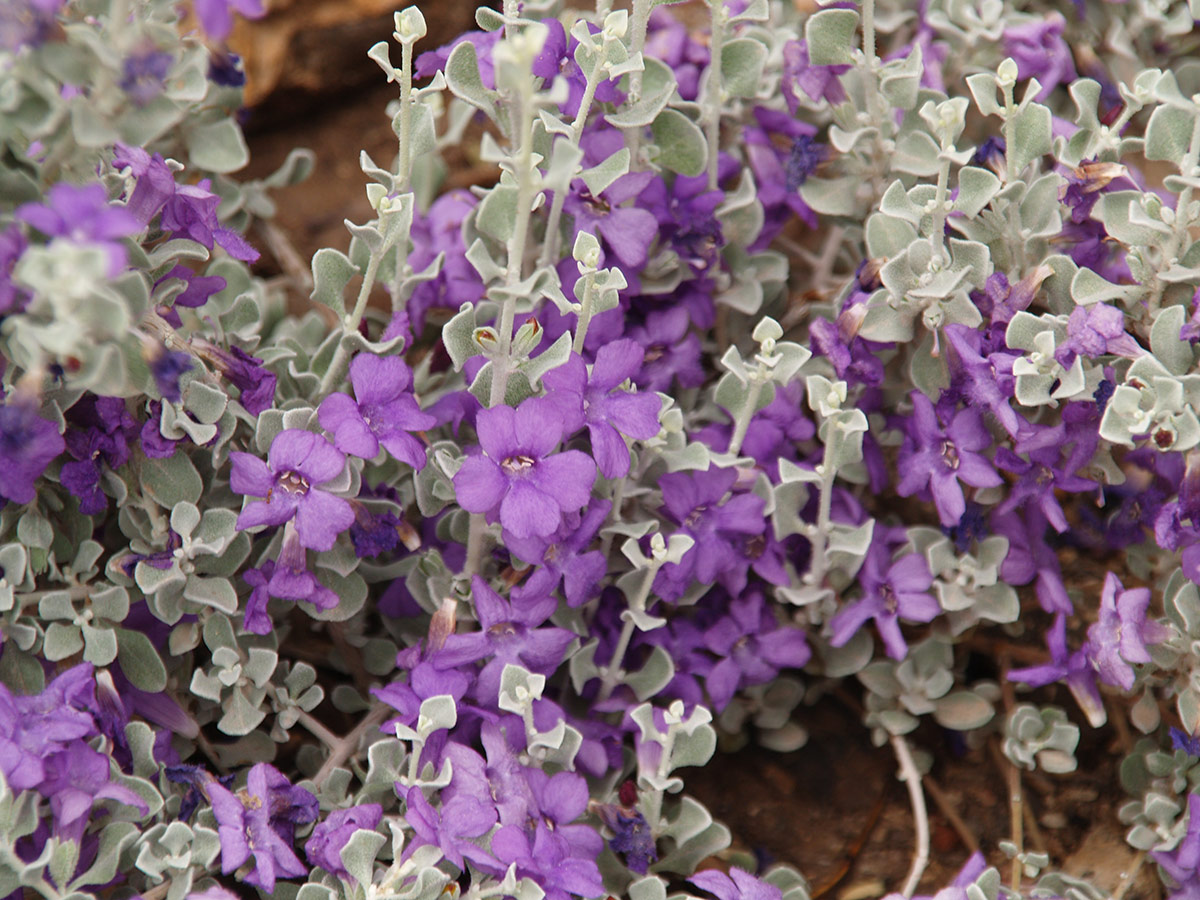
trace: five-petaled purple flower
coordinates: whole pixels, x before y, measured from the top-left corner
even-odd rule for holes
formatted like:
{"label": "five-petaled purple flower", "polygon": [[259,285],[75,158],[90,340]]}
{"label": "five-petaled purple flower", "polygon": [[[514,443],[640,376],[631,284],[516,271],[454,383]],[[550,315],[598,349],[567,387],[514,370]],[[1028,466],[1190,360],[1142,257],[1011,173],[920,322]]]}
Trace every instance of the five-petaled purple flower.
{"label": "five-petaled purple flower", "polygon": [[589,375],[581,357],[573,353],[565,364],[545,374],[542,379],[565,424],[564,431],[568,435],[586,423],[591,441],[592,451],[601,473],[608,479],[628,474],[630,463],[629,451],[623,435],[642,441],[655,437],[660,429],[658,416],[662,401],[653,393],[637,394],[619,390],[619,385],[635,376],[641,367],[645,352],[636,341],[624,338],[605,345],[597,353],[595,362]]}
{"label": "five-petaled purple flower", "polygon": [[264,525],[277,526],[294,519],[299,542],[305,547],[321,551],[331,549],[338,535],[351,526],[355,518],[349,502],[317,487],[339,477],[345,468],[345,457],[322,436],[298,429],[288,429],[279,433],[272,442],[266,463],[251,453],[231,452],[232,469],[230,485],[235,492],[265,499],[248,504],[239,515],[236,526],[240,530]]}
{"label": "five-petaled purple flower", "polygon": [[378,455],[381,444],[393,457],[418,470],[426,463],[425,447],[409,433],[431,428],[437,423],[434,417],[421,411],[411,391],[413,373],[400,357],[381,358],[368,353],[359,353],[350,364],[349,373],[355,397],[340,393],[330,394],[320,405],[318,415],[321,426],[334,434],[334,444],[340,451],[369,460]]}
{"label": "five-petaled purple flower", "polygon": [[596,465],[584,452],[575,449],[554,453],[563,435],[563,423],[553,404],[544,398],[526,399],[518,408],[500,406],[480,411],[475,424],[483,453],[467,457],[454,477],[453,482],[460,505],[469,512],[498,516],[504,529],[519,538],[551,535],[559,528],[564,513],[577,510],[587,504],[596,476]]}
{"label": "five-petaled purple flower", "polygon": [[101,247],[108,256],[108,277],[116,278],[126,266],[127,250],[117,241],[140,231],[140,226],[136,218],[126,209],[110,204],[104,187],[96,183],[81,185],[59,183],[49,189],[45,204],[27,203],[17,209],[16,218],[28,224],[46,236],[64,238],[76,244],[92,244]]}
{"label": "five-petaled purple flower", "polygon": [[1102,682],[1130,691],[1134,687],[1135,673],[1131,665],[1150,663],[1151,659],[1147,646],[1167,639],[1171,633],[1169,627],[1146,618],[1151,596],[1150,588],[1124,589],[1116,573],[1108,572],[1102,590],[1098,621],[1089,627],[1085,649]]}

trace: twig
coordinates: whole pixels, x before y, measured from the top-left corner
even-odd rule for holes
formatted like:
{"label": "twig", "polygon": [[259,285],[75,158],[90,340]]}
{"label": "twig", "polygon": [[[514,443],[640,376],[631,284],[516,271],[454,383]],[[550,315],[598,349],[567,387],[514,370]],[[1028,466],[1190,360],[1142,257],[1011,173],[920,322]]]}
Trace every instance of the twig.
{"label": "twig", "polygon": [[331,746],[330,755],[312,780],[319,789],[330,775],[358,750],[358,745],[371,728],[376,727],[387,717],[390,707],[380,704],[371,709],[351,732]]}
{"label": "twig", "polygon": [[1109,900],[1123,900],[1124,896],[1136,878],[1146,858],[1146,851],[1142,850],[1137,853],[1131,866],[1128,871],[1124,874],[1120,882]]}
{"label": "twig", "polygon": [[1023,867],[1020,856],[1023,851],[1024,827],[1023,799],[1020,770],[1005,757],[997,741],[991,741],[988,745],[996,765],[1007,785],[1009,794],[1011,839],[1018,851],[1013,859],[1011,879],[1011,886],[1014,891],[1019,892]]}
{"label": "twig", "polygon": [[940,812],[948,821],[965,847],[972,853],[978,852],[980,848],[978,841],[958,812],[950,799],[940,786],[932,777],[927,775],[923,781],[923,785]]}
{"label": "twig", "polygon": [[916,832],[916,846],[910,870],[902,891],[904,898],[912,898],[928,863],[930,848],[930,832],[927,812],[922,785],[922,777],[914,761],[908,744],[903,736],[893,735],[891,741],[909,794],[912,807]]}

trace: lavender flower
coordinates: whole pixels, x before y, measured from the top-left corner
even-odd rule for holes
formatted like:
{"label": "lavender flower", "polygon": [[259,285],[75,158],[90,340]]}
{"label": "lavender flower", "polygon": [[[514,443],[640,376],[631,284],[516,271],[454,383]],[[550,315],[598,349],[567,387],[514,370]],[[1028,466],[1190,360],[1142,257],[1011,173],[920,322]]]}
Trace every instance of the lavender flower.
{"label": "lavender flower", "polygon": [[45,204],[27,203],[17,209],[16,217],[50,238],[63,238],[73,243],[97,245],[103,249],[109,261],[108,276],[115,279],[127,265],[127,250],[117,241],[139,231],[141,226],[131,213],[125,209],[110,204],[104,187],[100,184],[74,185],[61,183],[49,188]]}
{"label": "lavender flower", "polygon": [[712,894],[720,900],[781,900],[782,892],[779,888],[764,881],[737,867],[731,867],[728,875],[714,869],[699,872],[689,878],[689,882]]}
{"label": "lavender flower", "polygon": [[1062,37],[1066,21],[1060,13],[1053,11],[1040,20],[1035,19],[1024,24],[1006,28],[1003,36],[1005,52],[1017,63],[1019,79],[1037,78],[1042,87],[1035,99],[1043,103],[1060,83],[1073,81],[1077,76],[1070,47]]}
{"label": "lavender flower", "polygon": [[1146,664],[1152,662],[1146,644],[1160,643],[1171,636],[1170,628],[1146,618],[1151,596],[1149,588],[1124,589],[1116,574],[1108,572],[1102,590],[1098,621],[1089,627],[1086,651],[1102,682],[1122,688],[1127,691],[1132,690],[1136,678],[1131,664]]}
{"label": "lavender flower", "polygon": [[24,47],[36,47],[45,41],[65,0],[14,0],[0,6],[0,48],[14,54]]}
{"label": "lavender flower", "polygon": [[542,398],[529,398],[516,409],[504,406],[480,411],[476,422],[482,453],[467,458],[452,480],[460,505],[469,512],[486,514],[492,519],[498,516],[505,530],[520,538],[552,535],[560,525],[564,513],[577,510],[587,504],[596,475],[595,463],[581,451],[575,450],[553,453],[563,434],[563,424],[552,405]]}
{"label": "lavender flower", "polygon": [[374,459],[382,445],[392,456],[417,470],[423,469],[426,461],[425,448],[409,432],[432,428],[436,423],[434,417],[422,412],[411,392],[412,372],[402,359],[396,357],[382,358],[361,352],[351,362],[349,372],[355,397],[336,392],[325,398],[318,410],[319,422],[323,428],[334,433],[334,445],[341,451],[367,459]]}
{"label": "lavender flower", "polygon": [[397,783],[396,791],[406,802],[405,818],[414,833],[414,839],[405,848],[402,859],[407,859],[418,847],[431,844],[440,848],[447,861],[465,872],[464,859],[485,870],[496,871],[498,867],[494,858],[479,846],[475,839],[487,834],[498,821],[495,806],[472,797],[459,796],[440,804],[440,809],[435,809],[424,796],[420,786],[405,787]]}
{"label": "lavender flower", "polygon": [[1106,712],[1096,682],[1096,673],[1088,657],[1087,648],[1082,648],[1073,652],[1068,651],[1066,637],[1066,614],[1058,613],[1051,628],[1047,633],[1047,644],[1052,659],[1046,664],[1009,670],[1008,680],[1036,687],[1061,681],[1065,682],[1078,704],[1094,727],[1099,727],[1106,722]]}
{"label": "lavender flower", "polygon": [[297,429],[288,429],[279,433],[272,442],[266,462],[249,453],[231,452],[232,470],[230,485],[235,492],[265,499],[248,504],[239,515],[236,527],[240,530],[265,525],[277,526],[293,520],[300,545],[311,549],[330,550],[340,533],[350,527],[355,518],[348,501],[315,487],[337,478],[345,469],[345,456],[321,436]]}
{"label": "lavender flower", "polygon": [[372,830],[377,828],[382,818],[383,807],[376,802],[332,811],[327,818],[316,826],[305,845],[305,853],[310,863],[320,867],[342,879],[353,883],[353,879],[346,870],[340,856],[341,851],[355,832],[361,829]]}
{"label": "lavender flower", "polygon": [[801,103],[801,91],[813,102],[827,101],[831,105],[835,106],[846,100],[846,93],[838,78],[851,69],[850,65],[811,65],[805,40],[792,40],[784,45],[784,56],[782,90],[790,112],[795,114]]}
{"label": "lavender flower", "polygon": [[232,30],[233,20],[232,15],[234,11],[249,19],[261,18],[267,13],[262,0],[194,0],[195,11],[201,27],[210,38],[219,41],[224,40]]}
{"label": "lavender flower", "polygon": [[252,415],[257,416],[273,405],[277,381],[276,376],[262,367],[262,360],[251,356],[235,346],[225,350],[203,339],[192,339],[192,346],[197,355],[211,364],[240,391],[240,403]]}
{"label": "lavender flower", "polygon": [[217,782],[209,782],[206,788],[217,822],[221,848],[222,873],[229,874],[239,869],[253,857],[254,866],[245,877],[246,882],[271,894],[278,877],[300,877],[308,874],[308,869],[293,851],[294,824],[314,821],[317,815],[318,804],[315,796],[305,789],[293,787],[283,774],[267,763],[258,763],[249,770],[246,789],[235,794]]}
{"label": "lavender flower", "polygon": [[51,461],[65,451],[65,441],[54,424],[40,417],[32,399],[17,394],[0,408],[0,497],[16,503],[30,503],[36,496],[35,484]]}

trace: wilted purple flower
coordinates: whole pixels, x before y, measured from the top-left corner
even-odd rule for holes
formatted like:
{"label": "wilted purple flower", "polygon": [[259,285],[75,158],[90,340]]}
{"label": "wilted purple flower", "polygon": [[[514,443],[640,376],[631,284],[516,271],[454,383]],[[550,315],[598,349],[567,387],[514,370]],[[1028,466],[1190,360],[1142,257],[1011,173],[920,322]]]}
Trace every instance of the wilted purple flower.
{"label": "wilted purple flower", "polygon": [[400,357],[383,358],[367,353],[359,353],[351,362],[349,372],[355,398],[343,393],[332,393],[319,405],[318,416],[321,426],[334,434],[334,444],[341,451],[370,460],[378,454],[381,445],[394,457],[417,470],[422,469],[426,461],[425,447],[410,432],[430,429],[437,423],[433,417],[421,411],[412,393],[412,372]]}
{"label": "wilted purple flower", "polygon": [[826,147],[814,140],[812,136],[803,134],[794,139],[785,165],[786,187],[789,192],[796,191],[816,169],[825,157]]}
{"label": "wilted purple flower", "polygon": [[266,13],[263,0],[194,0],[195,11],[201,27],[210,38],[221,42],[231,33],[233,22],[232,12],[236,12],[248,19],[262,18]]}
{"label": "wilted purple flower", "polygon": [[896,660],[903,660],[908,649],[900,628],[900,619],[918,622],[930,622],[942,611],[938,602],[929,592],[934,580],[924,556],[915,552],[902,555],[899,559],[893,560],[890,541],[877,539],[871,545],[857,578],[863,592],[861,597],[841,609],[830,622],[832,633],[830,644],[836,647],[844,646],[867,620],[873,619],[889,655]]}
{"label": "wilted purple flower", "polygon": [[1092,210],[1101,193],[1113,180],[1126,175],[1128,170],[1118,163],[1093,161],[1083,163],[1066,173],[1066,183],[1060,187],[1060,199],[1071,211],[1071,218],[1074,223],[1081,224],[1089,218]]}
{"label": "wilted purple flower", "polygon": [[643,814],[632,805],[593,803],[588,806],[614,835],[608,842],[613,852],[621,855],[630,871],[644,875],[652,863],[658,860],[657,849],[652,831]]}
{"label": "wilted purple flower", "polygon": [[691,876],[688,881],[698,887],[711,893],[720,900],[781,900],[782,894],[781,889],[764,881],[737,867],[731,867],[728,875],[715,869],[704,870]]}
{"label": "wilted purple flower", "polygon": [[220,86],[240,88],[245,84],[246,78],[240,55],[231,52],[226,48],[210,49],[208,76],[209,80]]}
{"label": "wilted purple flower", "polygon": [[1188,799],[1187,825],[1184,837],[1172,851],[1155,851],[1150,854],[1155,862],[1161,866],[1176,886],[1169,896],[1174,900],[1191,900],[1200,894],[1200,794],[1190,793]]}
{"label": "wilted purple flower", "polygon": [[1042,665],[1009,670],[1008,680],[1034,687],[1038,687],[1057,682],[1065,682],[1078,704],[1094,727],[1099,727],[1106,722],[1106,712],[1096,682],[1096,672],[1089,660],[1086,647],[1073,652],[1068,652],[1066,634],[1066,615],[1060,611],[1047,634],[1047,646],[1051,655],[1051,661]]}
{"label": "wilted purple flower", "polygon": [[592,370],[588,373],[581,357],[573,353],[564,365],[546,373],[542,379],[565,424],[564,431],[567,435],[586,423],[591,441],[592,451],[601,473],[607,478],[621,477],[629,472],[630,457],[623,435],[642,441],[656,436],[660,429],[658,415],[662,404],[657,395],[631,393],[618,389],[622,383],[638,373],[644,357],[644,349],[634,340],[622,339],[603,346],[597,353]]}
{"label": "wilted purple flower", "polygon": [[294,824],[314,821],[318,812],[318,801],[311,792],[291,785],[286,776],[267,763],[258,763],[249,770],[246,789],[234,793],[215,781],[208,782],[206,788],[218,826],[221,848],[222,872],[227,875],[237,870],[254,856],[254,867],[245,878],[245,882],[272,893],[278,877],[301,877],[308,874],[308,869],[293,851]]}
{"label": "wilted purple flower", "polygon": [[839,77],[851,69],[850,65],[811,65],[805,40],[791,40],[784,45],[782,90],[790,112],[794,114],[799,107],[801,90],[811,101],[818,102],[823,99],[835,106],[845,101],[846,94]]}
{"label": "wilted purple flower", "polygon": [[1055,358],[1062,366],[1070,368],[1078,354],[1093,360],[1107,353],[1133,359],[1146,353],[1134,337],[1126,332],[1125,313],[1121,310],[1103,303],[1086,306],[1077,306],[1069,316],[1067,326],[1067,340],[1056,348]]}
{"label": "wilted purple flower", "polygon": [[518,408],[500,406],[480,411],[475,424],[483,453],[467,457],[452,480],[460,505],[470,512],[498,516],[505,530],[520,538],[552,535],[561,523],[563,513],[577,510],[587,504],[596,475],[595,463],[583,452],[576,450],[553,453],[562,438],[563,424],[552,405],[542,397],[524,400]]}
{"label": "wilted purple flower", "polygon": [[138,424],[128,412],[123,398],[86,396],[68,412],[68,418],[74,427],[68,429],[65,439],[66,448],[74,460],[63,464],[59,480],[80,502],[80,511],[87,516],[105,511],[109,502],[99,486],[104,464],[114,471],[127,463],[130,454],[129,443],[139,430]]}
{"label": "wilted purple flower", "polygon": [[170,402],[179,402],[181,398],[179,381],[181,376],[193,368],[195,361],[193,356],[187,352],[167,350],[163,345],[153,345],[148,352],[150,370],[162,398]]}
{"label": "wilted purple flower", "polygon": [[16,393],[0,409],[0,497],[16,503],[28,503],[34,500],[36,493],[34,485],[51,461],[63,452],[66,445],[55,424],[40,417],[32,399]]}
{"label": "wilted purple flower", "polygon": [[214,776],[201,766],[189,764],[165,765],[164,772],[169,782],[188,786],[181,800],[178,815],[178,821],[188,822],[192,814],[207,797],[207,787],[209,783],[216,782],[228,789],[236,777],[236,773],[231,773],[221,776]]}
{"label": "wilted purple flower", "polygon": [[1135,677],[1132,664],[1144,664],[1152,662],[1146,646],[1166,640],[1171,633],[1169,628],[1146,617],[1151,595],[1150,588],[1124,589],[1116,573],[1108,572],[1102,590],[1098,621],[1089,627],[1086,652],[1104,683],[1120,687],[1127,691],[1133,688]]}
{"label": "wilted purple flower", "polygon": [[240,403],[251,415],[258,416],[273,404],[277,380],[275,375],[262,366],[262,360],[251,356],[235,345],[225,350],[203,339],[193,338],[191,342],[194,351],[203,359],[211,364],[240,391]]}
{"label": "wilted purple flower", "polygon": [[326,819],[317,825],[305,845],[305,852],[310,864],[320,867],[342,879],[354,883],[341,860],[340,853],[357,830],[374,831],[382,820],[382,806],[376,802],[332,811]]}
{"label": "wilted purple flower", "polygon": [[127,209],[109,204],[105,188],[99,184],[75,185],[60,183],[50,187],[44,204],[27,203],[17,209],[15,218],[26,223],[48,237],[64,238],[76,244],[88,244],[100,246],[107,255],[109,263],[108,276],[115,279],[123,270],[127,262],[127,250],[118,242],[120,238],[135,234],[141,229],[138,221]]}
{"label": "wilted purple flower", "polygon": [[337,478],[345,469],[345,457],[324,438],[311,432],[295,429],[288,429],[279,433],[272,442],[266,463],[251,453],[231,452],[232,471],[230,485],[235,492],[265,499],[248,504],[239,515],[237,526],[239,530],[263,525],[278,526],[295,519],[295,527],[301,546],[321,551],[331,549],[338,535],[353,523],[354,515],[348,501],[315,487]]}
{"label": "wilted purple flower", "polygon": [[130,789],[110,781],[113,763],[109,756],[98,752],[79,739],[48,755],[45,761],[46,778],[38,787],[39,792],[50,800],[50,806],[54,816],[54,832],[63,841],[78,841],[83,837],[94,803],[101,799],[111,799],[136,808],[145,816],[149,811],[144,801]]}
{"label": "wilted purple flower", "polygon": [[478,631],[450,634],[446,639],[442,649],[432,656],[435,664],[440,669],[451,669],[484,659],[489,660],[478,676],[477,693],[480,698],[494,704],[498,695],[503,668],[508,664],[517,664],[534,673],[549,675],[555,670],[575,636],[571,631],[555,627],[540,627],[554,610],[556,603],[552,597],[541,598],[539,602],[521,608],[504,600],[478,576],[473,576],[471,586],[473,607],[479,626]]}
{"label": "wilted purple flower", "polygon": [[176,265],[155,283],[155,289],[167,279],[178,278],[186,283],[184,290],[173,298],[171,309],[160,307],[159,314],[177,329],[181,324],[175,307],[195,308],[204,305],[211,296],[225,289],[227,282],[222,276],[199,276],[185,266]]}
{"label": "wilted purple flower", "polygon": [[72,741],[88,738],[98,733],[93,714],[96,709],[94,669],[90,663],[81,663],[61,673],[37,695],[14,696],[5,684],[0,683],[0,770],[14,792],[35,788],[47,777],[46,761],[55,750]]}
{"label": "wilted purple flower", "polygon": [[943,525],[948,527],[957,523],[965,511],[965,500],[961,483],[980,488],[998,486],[1003,482],[982,452],[991,446],[992,438],[983,424],[979,409],[969,407],[958,412],[944,429],[940,424],[933,403],[919,390],[910,394],[913,404],[913,414],[907,423],[905,442],[900,451],[898,465],[900,476],[896,489],[899,496],[910,496],[929,488]]}
{"label": "wilted purple flower", "polygon": [[1062,37],[1066,19],[1059,12],[1050,12],[1043,18],[1005,29],[1003,39],[1005,53],[1016,61],[1019,79],[1037,78],[1042,87],[1036,98],[1043,103],[1057,85],[1071,82],[1077,77],[1071,49]]}

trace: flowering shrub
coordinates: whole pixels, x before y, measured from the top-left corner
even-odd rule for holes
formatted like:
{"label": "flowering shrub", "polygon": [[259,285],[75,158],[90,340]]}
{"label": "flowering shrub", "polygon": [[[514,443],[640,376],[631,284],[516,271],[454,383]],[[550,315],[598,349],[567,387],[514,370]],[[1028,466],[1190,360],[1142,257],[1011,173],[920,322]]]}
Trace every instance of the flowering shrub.
{"label": "flowering shrub", "polygon": [[[1177,897],[1200,892],[1200,368],[1200,79],[1191,54],[1200,3],[1081,3],[1060,13],[997,0],[841,3],[809,10],[765,0],[710,0],[707,26],[689,29],[657,0],[575,11],[549,0],[478,10],[479,31],[432,50],[416,5],[396,13],[394,41],[368,50],[399,94],[388,110],[398,143],[395,160],[360,159],[375,217],[313,257],[308,310],[289,313],[289,280],[259,276],[253,225],[272,216],[271,190],[307,176],[313,158],[300,149],[266,180],[236,181],[248,153],[237,122],[242,72],[223,44],[236,14],[261,15],[259,0],[9,0],[0,13],[0,895],[220,900],[246,894],[239,881],[286,900],[542,899],[710,895],[721,900],[808,900],[801,873],[736,855],[727,874],[704,861],[728,849],[731,833],[685,792],[686,769],[708,763],[723,732],[786,750],[804,743],[802,685],[854,679],[872,737],[892,747],[912,801],[916,854],[900,893],[913,896],[930,853],[916,731],[922,720],[1003,748],[1019,803],[1021,769],[1071,773],[1082,730],[1118,717],[1142,736],[1122,766],[1127,836]],[[1008,885],[977,856],[939,897],[1097,896],[1120,887],[1070,879],[1024,848],[1016,830]],[[470,133],[497,174],[490,185],[446,193],[441,151]],[[1093,585],[1063,575],[1066,549],[1105,567]],[[992,671],[966,665],[970,646],[1007,646]],[[1043,703],[1062,682],[1079,710]]]}

